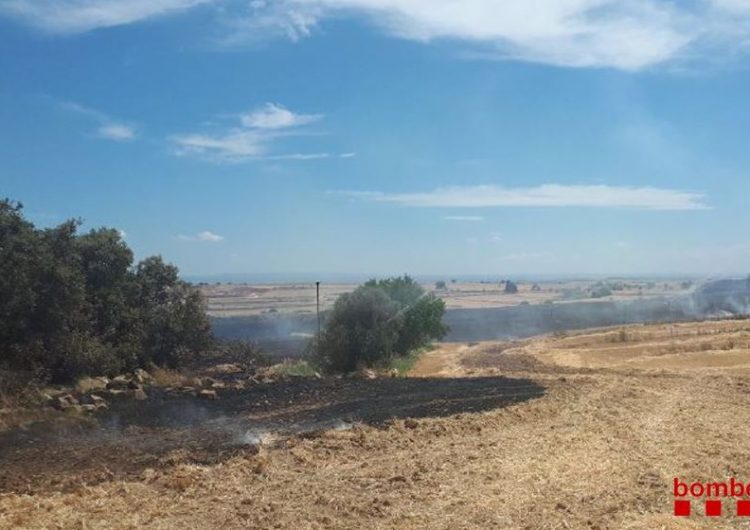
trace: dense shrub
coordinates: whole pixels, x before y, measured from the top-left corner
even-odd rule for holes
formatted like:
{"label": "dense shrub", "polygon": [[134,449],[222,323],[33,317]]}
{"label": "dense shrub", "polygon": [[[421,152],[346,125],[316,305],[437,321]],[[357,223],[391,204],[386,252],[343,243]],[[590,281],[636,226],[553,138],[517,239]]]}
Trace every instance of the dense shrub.
{"label": "dense shrub", "polygon": [[326,328],[316,342],[316,364],[325,372],[350,372],[362,367],[369,367],[388,362],[395,357],[404,356],[436,339],[442,338],[448,330],[441,322],[445,307],[444,302],[432,294],[427,294],[421,286],[408,276],[377,281],[371,280],[351,293],[340,296],[327,320]]}
{"label": "dense shrub", "polygon": [[54,380],[63,381],[85,374],[111,373],[152,364],[174,366],[178,363],[177,352],[194,352],[208,347],[211,340],[209,324],[200,293],[181,280],[175,267],[163,262],[160,257],[150,257],[133,267],[133,255],[117,230],[101,228],[82,235],[76,234],[81,221],[71,220],[53,228],[39,229],[23,217],[21,204],[0,200],[0,368],[41,373]]}

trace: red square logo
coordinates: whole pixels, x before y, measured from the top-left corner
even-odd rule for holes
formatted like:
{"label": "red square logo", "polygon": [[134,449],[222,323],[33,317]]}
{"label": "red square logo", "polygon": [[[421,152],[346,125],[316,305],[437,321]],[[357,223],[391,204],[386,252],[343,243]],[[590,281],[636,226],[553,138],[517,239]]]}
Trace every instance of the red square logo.
{"label": "red square logo", "polygon": [[714,517],[721,516],[722,506],[722,500],[705,500],[705,515]]}
{"label": "red square logo", "polygon": [[738,500],[736,504],[736,516],[750,516],[750,500]]}
{"label": "red square logo", "polygon": [[674,516],[689,516],[691,511],[691,502],[688,500],[674,500]]}

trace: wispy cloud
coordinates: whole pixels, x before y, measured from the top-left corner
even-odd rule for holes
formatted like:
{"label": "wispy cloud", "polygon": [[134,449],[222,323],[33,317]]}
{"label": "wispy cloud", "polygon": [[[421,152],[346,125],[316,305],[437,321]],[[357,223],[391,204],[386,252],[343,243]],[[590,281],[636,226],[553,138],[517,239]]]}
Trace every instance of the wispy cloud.
{"label": "wispy cloud", "polygon": [[273,103],[267,103],[258,109],[252,111],[241,116],[241,122],[244,127],[259,129],[279,129],[299,126],[315,122],[323,118],[323,114],[297,114],[280,105]]}
{"label": "wispy cloud", "polygon": [[448,221],[465,222],[476,222],[483,221],[485,217],[479,216],[444,216],[443,219]]}
{"label": "wispy cloud", "polygon": [[102,138],[118,141],[129,141],[135,139],[135,131],[133,127],[122,124],[111,124],[102,125],[98,130],[98,135]]}
{"label": "wispy cloud", "polygon": [[235,128],[227,132],[213,135],[207,134],[190,134],[176,135],[170,138],[171,142],[175,145],[175,154],[180,156],[191,155],[196,155],[221,162],[233,162],[245,160],[249,158],[258,157],[265,153],[267,149],[267,144],[273,136],[263,135],[255,131],[249,131]]}
{"label": "wispy cloud", "polygon": [[79,33],[99,28],[125,25],[151,18],[180,12],[201,4],[209,3],[213,0],[43,0],[0,0],[0,12],[15,18],[45,31],[55,33]]}
{"label": "wispy cloud", "polygon": [[211,243],[223,241],[224,237],[220,235],[213,233],[209,231],[201,231],[194,235],[178,235],[177,238],[182,241],[202,242],[206,242]]}
{"label": "wispy cloud", "polygon": [[323,114],[302,114],[296,113],[279,104],[268,103],[258,108],[234,117],[235,125],[223,130],[206,133],[177,134],[169,138],[174,147],[174,153],[180,156],[193,156],[220,163],[235,163],[261,159],[266,160],[296,160],[300,161],[322,159],[337,157],[342,158],[354,157],[354,153],[333,154],[325,152],[301,153],[273,153],[271,147],[281,138],[306,135],[305,126],[323,119]]}
{"label": "wispy cloud", "polygon": [[66,101],[59,104],[63,109],[86,117],[93,121],[97,122],[98,126],[95,133],[97,137],[119,142],[124,142],[133,140],[136,136],[135,126],[117,121],[106,113],[90,108],[75,102]]}
{"label": "wispy cloud", "polygon": [[488,208],[492,207],[577,207],[628,208],[654,210],[701,210],[710,208],[705,204],[705,195],[700,193],[652,187],[633,187],[623,186],[546,184],[537,187],[513,188],[489,185],[477,186],[459,186],[440,188],[433,191],[417,193],[392,193],[347,191],[331,192],[362,200],[395,204],[412,207]]}

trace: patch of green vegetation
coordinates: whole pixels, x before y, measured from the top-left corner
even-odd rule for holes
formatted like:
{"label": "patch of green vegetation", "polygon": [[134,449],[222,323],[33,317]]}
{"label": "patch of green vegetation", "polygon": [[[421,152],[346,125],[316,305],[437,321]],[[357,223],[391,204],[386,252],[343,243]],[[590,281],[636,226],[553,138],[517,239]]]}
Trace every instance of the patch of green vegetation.
{"label": "patch of green vegetation", "polygon": [[386,368],[389,370],[396,370],[399,376],[406,376],[412,369],[422,354],[434,349],[434,345],[428,343],[428,345],[413,351],[406,355],[397,357],[392,359]]}

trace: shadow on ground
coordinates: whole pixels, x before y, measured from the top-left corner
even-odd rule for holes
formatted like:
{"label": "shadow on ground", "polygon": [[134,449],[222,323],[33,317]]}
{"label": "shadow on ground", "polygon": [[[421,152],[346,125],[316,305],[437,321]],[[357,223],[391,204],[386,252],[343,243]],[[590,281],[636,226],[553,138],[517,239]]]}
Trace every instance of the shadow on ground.
{"label": "shadow on ground", "polygon": [[152,389],[148,400],[141,402],[127,401],[112,403],[110,410],[87,421],[64,421],[0,434],[0,491],[30,492],[53,489],[64,491],[110,479],[139,476],[145,469],[172,464],[175,460],[210,464],[249,450],[268,432],[283,436],[304,434],[327,428],[343,428],[355,422],[378,426],[392,419],[436,417],[495,409],[544,395],[544,388],[529,379],[498,377],[440,378],[320,379],[304,378],[255,386],[241,391],[224,390],[218,401],[200,401],[191,396],[176,396]]}

